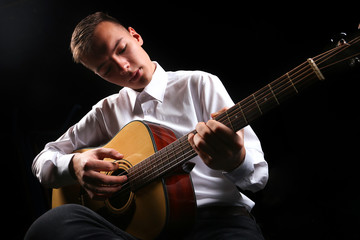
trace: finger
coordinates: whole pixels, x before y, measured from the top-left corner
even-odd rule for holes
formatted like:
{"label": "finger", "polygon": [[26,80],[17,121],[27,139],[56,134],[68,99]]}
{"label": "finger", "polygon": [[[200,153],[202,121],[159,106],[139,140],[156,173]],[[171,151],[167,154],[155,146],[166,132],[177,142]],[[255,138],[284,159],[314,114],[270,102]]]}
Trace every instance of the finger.
{"label": "finger", "polygon": [[94,171],[88,171],[84,177],[84,182],[83,186],[86,190],[91,198],[94,199],[100,199],[108,197],[112,194],[120,190],[124,185],[128,177],[124,176],[110,176]]}
{"label": "finger", "polygon": [[98,200],[103,200],[109,197],[116,192],[120,191],[122,187],[123,186],[108,186],[102,185],[104,186],[99,185],[85,184],[84,187],[91,199]]}
{"label": "finger", "polygon": [[118,169],[119,165],[118,163],[114,162],[107,161],[101,160],[90,160],[85,163],[84,168],[85,171],[89,170],[102,171],[114,171]]}
{"label": "finger", "polygon": [[111,185],[109,186],[116,185],[121,185],[127,181],[127,177],[126,175],[120,176],[116,176],[108,175],[94,171],[87,171],[86,173],[85,171],[83,178],[84,182],[94,185]]}
{"label": "finger", "polygon": [[231,129],[223,124],[214,120],[209,120],[206,124],[209,129],[213,132],[215,137],[224,142],[225,145],[229,145],[231,147],[240,147],[242,146],[238,146],[241,142],[240,135],[239,135]]}
{"label": "finger", "polygon": [[188,140],[190,144],[195,151],[201,158],[202,159],[207,163],[209,162],[210,156],[203,151],[202,151],[196,146],[194,142],[194,137],[198,134],[194,135],[193,133],[190,133],[188,136]]}
{"label": "finger", "polygon": [[98,195],[103,194],[108,194],[113,192],[116,191],[120,190],[122,186],[116,185],[117,186],[103,185],[99,185],[87,183],[86,182],[83,186],[86,190],[90,191],[94,194]]}
{"label": "finger", "polygon": [[208,154],[213,156],[215,153],[214,149],[216,149],[216,147],[219,143],[219,139],[205,123],[199,123],[196,127],[197,133],[194,137],[194,143],[198,148],[198,149],[207,153]]}
{"label": "finger", "polygon": [[200,153],[200,155],[208,155],[213,156],[215,154],[214,149],[210,141],[205,141],[203,137],[199,134],[196,134],[193,139],[194,143],[194,144]]}
{"label": "finger", "polygon": [[211,118],[214,119],[215,118],[222,113],[228,110],[228,109],[229,108],[225,107],[220,110],[214,113],[211,113]]}
{"label": "finger", "polygon": [[110,148],[99,148],[95,150],[96,152],[96,154],[99,160],[101,160],[105,158],[109,158],[113,159],[118,160],[122,159],[124,157],[123,154],[120,153],[114,149]]}

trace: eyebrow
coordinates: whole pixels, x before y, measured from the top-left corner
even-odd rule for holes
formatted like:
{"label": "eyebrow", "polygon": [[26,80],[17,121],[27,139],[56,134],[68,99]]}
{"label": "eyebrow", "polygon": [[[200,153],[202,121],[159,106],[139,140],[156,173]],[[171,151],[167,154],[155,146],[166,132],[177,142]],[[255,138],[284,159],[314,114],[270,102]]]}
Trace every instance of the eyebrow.
{"label": "eyebrow", "polygon": [[[121,41],[122,41],[123,37],[122,37],[118,39],[115,43],[114,47],[111,52],[113,53],[116,49]],[[105,65],[106,61],[102,62],[96,69],[97,74],[104,65]]]}

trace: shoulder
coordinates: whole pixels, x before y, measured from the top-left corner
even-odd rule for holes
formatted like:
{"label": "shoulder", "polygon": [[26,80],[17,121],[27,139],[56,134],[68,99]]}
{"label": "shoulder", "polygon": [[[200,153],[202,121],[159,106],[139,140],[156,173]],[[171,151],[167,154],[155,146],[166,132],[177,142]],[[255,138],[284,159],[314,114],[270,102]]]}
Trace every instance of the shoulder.
{"label": "shoulder", "polygon": [[201,81],[209,79],[218,79],[218,77],[210,73],[204,71],[198,70],[179,70],[177,71],[169,71],[167,72],[169,79],[180,79],[196,81]]}
{"label": "shoulder", "polygon": [[119,99],[121,94],[119,93],[116,94],[113,94],[109,96],[104,98],[99,101],[93,106],[93,110],[96,109],[113,108],[111,107],[117,103]]}
{"label": "shoulder", "polygon": [[189,70],[178,70],[180,71],[167,72],[169,81],[169,83],[178,84],[184,84],[188,85],[192,87],[202,87],[206,85],[218,85],[218,84],[222,85],[221,81],[217,76],[207,72],[198,70],[193,70],[195,71]]}

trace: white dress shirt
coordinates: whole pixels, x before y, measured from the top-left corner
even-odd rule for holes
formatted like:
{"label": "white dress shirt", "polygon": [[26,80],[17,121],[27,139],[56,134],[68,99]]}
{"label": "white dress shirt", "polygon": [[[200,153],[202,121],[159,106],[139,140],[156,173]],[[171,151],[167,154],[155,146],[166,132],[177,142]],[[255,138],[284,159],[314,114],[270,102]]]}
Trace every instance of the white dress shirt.
{"label": "white dress shirt", "polygon": [[[165,72],[161,66],[156,61],[156,68],[151,81],[141,93],[125,87],[121,89],[119,93],[110,96],[100,101],[76,124],[70,128],[57,141],[48,143],[34,160],[32,168],[34,173],[42,184],[49,187],[59,187],[76,182],[69,173],[68,166],[75,150],[87,147],[97,147],[105,144],[117,134],[122,127],[134,120],[144,120],[160,124],[171,128],[177,137],[183,136],[195,129],[197,122],[206,122],[211,118],[210,114],[216,112],[224,107],[230,107],[234,104],[220,80],[216,76],[200,71],[187,71]],[[260,142],[249,125],[244,130],[244,143],[246,150],[245,160],[239,167],[231,172],[225,172],[209,169],[198,156],[190,160],[196,164],[191,173],[198,207],[213,205],[226,205],[245,206],[249,211],[254,206],[254,202],[238,191],[238,187],[243,190],[257,191],[264,187],[268,178],[268,167],[263,155]]]}

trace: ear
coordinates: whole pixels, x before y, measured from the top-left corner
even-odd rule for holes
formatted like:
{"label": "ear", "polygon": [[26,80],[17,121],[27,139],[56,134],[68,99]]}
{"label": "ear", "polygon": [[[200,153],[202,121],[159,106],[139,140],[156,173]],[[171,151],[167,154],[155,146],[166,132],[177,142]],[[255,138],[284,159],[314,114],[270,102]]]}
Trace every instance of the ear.
{"label": "ear", "polygon": [[141,47],[143,44],[143,40],[141,36],[139,36],[141,35],[137,33],[132,27],[128,27],[128,32],[129,30],[130,35],[138,41]]}

